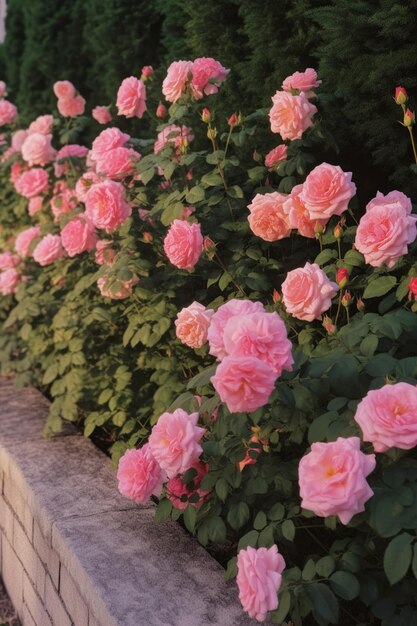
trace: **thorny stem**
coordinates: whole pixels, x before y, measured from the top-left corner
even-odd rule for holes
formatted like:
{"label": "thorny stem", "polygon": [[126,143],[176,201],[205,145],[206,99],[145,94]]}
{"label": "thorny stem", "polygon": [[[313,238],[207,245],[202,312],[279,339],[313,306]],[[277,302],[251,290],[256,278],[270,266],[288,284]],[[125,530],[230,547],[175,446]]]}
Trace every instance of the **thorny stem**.
{"label": "thorny stem", "polygon": [[217,168],[220,176],[222,180],[223,185],[226,192],[226,199],[231,216],[233,217],[233,209],[231,205],[230,201],[227,195],[227,191],[228,189],[224,174],[223,166],[218,158],[217,153],[218,148],[216,140],[214,138],[210,138],[212,144],[213,150],[213,154],[215,155]]}
{"label": "thorny stem", "polygon": [[335,321],[335,326],[337,326],[337,323],[340,312],[342,296],[342,292],[340,290],[339,297],[338,306]]}
{"label": "thorny stem", "polygon": [[337,240],[338,252],[338,258],[340,262],[342,260],[341,253],[341,245],[339,237]]}
{"label": "thorny stem", "polygon": [[229,129],[224,152],[223,165],[224,167],[224,164],[226,157],[229,145],[229,144],[233,130],[233,126],[231,125]]}
{"label": "thorny stem", "polygon": [[413,134],[413,130],[412,127],[408,127],[408,129],[410,136],[412,146],[414,157],[416,163],[417,165],[417,155],[415,143]]}
{"label": "thorny stem", "polygon": [[229,274],[232,278],[232,282],[235,287],[246,297],[247,297],[247,295],[243,288],[236,282],[233,276],[229,270],[226,267],[222,261],[217,254],[216,252],[214,256],[215,257],[213,257],[216,263],[220,266],[223,271]]}

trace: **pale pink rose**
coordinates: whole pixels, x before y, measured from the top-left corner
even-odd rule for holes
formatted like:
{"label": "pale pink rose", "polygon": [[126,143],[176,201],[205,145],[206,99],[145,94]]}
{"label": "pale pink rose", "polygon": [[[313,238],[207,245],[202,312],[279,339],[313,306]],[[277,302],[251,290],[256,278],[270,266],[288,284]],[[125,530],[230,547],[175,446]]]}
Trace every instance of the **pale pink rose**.
{"label": "pale pink rose", "polygon": [[183,409],[179,408],[172,413],[165,412],[159,418],[157,422],[153,427],[149,440],[149,446],[155,458],[161,467],[166,473],[169,478],[173,477],[186,471],[199,461],[199,458],[202,453],[200,441],[206,429],[197,426],[198,418],[198,413],[187,414]]}
{"label": "pale pink rose", "polygon": [[102,131],[95,139],[92,144],[91,154],[91,158],[95,161],[102,159],[107,152],[116,148],[124,147],[130,137],[129,135],[114,127],[110,127]]}
{"label": "pale pink rose", "polygon": [[191,61],[183,61],[181,60],[172,62],[167,71],[167,75],[162,84],[162,92],[167,101],[174,103],[184,94],[187,86],[192,76],[192,69],[193,65]]}
{"label": "pale pink rose", "polygon": [[303,268],[298,268],[289,272],[285,280],[282,284],[282,291],[283,299],[287,312],[298,319],[306,321],[311,321],[321,318],[321,314],[328,310],[331,305],[332,298],[338,293],[339,289],[336,283],[332,282],[321,268],[315,263],[311,264],[307,262]]}
{"label": "pale pink rose", "polygon": [[34,226],[26,229],[18,234],[16,237],[14,246],[17,253],[21,258],[25,258],[30,256],[30,249],[31,245],[36,238],[40,237],[41,231],[39,226]]}
{"label": "pale pink rose", "polygon": [[307,98],[315,97],[314,89],[320,86],[322,81],[317,79],[317,72],[312,68],[308,68],[303,72],[296,72],[286,78],[283,82],[281,88],[285,91],[289,91],[296,90],[304,92]]}
{"label": "pale pink rose", "polygon": [[146,88],[143,82],[132,76],[123,80],[118,91],[116,105],[118,108],[118,115],[122,115],[128,118],[136,117],[141,119],[146,109]]}
{"label": "pale pink rose", "polygon": [[158,134],[154,146],[154,153],[157,154],[168,146],[173,147],[177,153],[184,143],[190,143],[194,138],[191,129],[185,126],[179,126],[172,124],[167,126],[161,131]]}
{"label": "pale pink rose", "polygon": [[384,264],[389,268],[393,267],[401,256],[407,254],[409,244],[415,240],[417,235],[416,224],[417,216],[409,214],[403,206],[389,203],[388,205],[383,205],[376,204],[362,216],[356,231],[355,246],[364,256],[367,263],[374,267],[379,267]]}
{"label": "pale pink rose", "polygon": [[104,106],[96,106],[92,111],[92,117],[99,123],[103,125],[108,123],[113,119],[110,111],[108,107]]}
{"label": "pale pink rose", "polygon": [[393,447],[409,450],[417,445],[417,386],[403,382],[393,384],[386,384],[382,388],[369,391],[358,405],[354,418],[361,428],[364,441],[371,441],[376,452],[384,452]]}
{"label": "pale pink rose", "polygon": [[287,139],[293,140],[300,139],[305,131],[314,124],[312,118],[317,111],[317,108],[311,104],[303,92],[298,95],[293,95],[284,91],[278,91],[272,98],[273,105],[269,113],[272,132],[279,133],[284,140]]}
{"label": "pale pink rose", "polygon": [[208,339],[210,346],[209,353],[220,360],[227,356],[227,352],[224,343],[224,330],[228,321],[232,318],[236,316],[261,312],[266,312],[261,302],[255,302],[248,300],[233,299],[220,306],[212,318],[208,332]]}
{"label": "pale pink rose", "polygon": [[86,196],[88,192],[92,185],[103,181],[94,171],[87,171],[79,178],[76,184],[75,189],[75,194],[77,199],[81,202],[85,202]]}
{"label": "pale pink rose", "polygon": [[81,115],[84,113],[86,101],[81,95],[77,95],[73,98],[69,99],[58,99],[57,103],[57,107],[60,114],[64,117],[76,117]]}
{"label": "pale pink rose", "polygon": [[100,265],[106,265],[111,266],[113,263],[118,253],[111,247],[113,242],[109,240],[100,240],[96,242],[95,262]]}
{"label": "pale pink rose", "polygon": [[4,98],[7,94],[7,87],[5,82],[1,80],[0,83],[0,98]]}
{"label": "pale pink rose", "polygon": [[134,275],[128,280],[119,280],[109,276],[103,276],[97,279],[97,285],[102,296],[117,300],[125,299],[132,295],[134,285],[136,285],[139,281],[138,276]]}
{"label": "pale pink rose", "polygon": [[256,194],[248,208],[250,212],[248,220],[251,229],[254,234],[266,241],[273,242],[287,237],[291,234],[291,229],[288,223],[286,215],[283,210],[283,205],[288,196],[277,192],[263,194]]}
{"label": "pale pink rose", "polygon": [[29,125],[28,132],[30,134],[36,133],[40,133],[46,135],[52,134],[53,122],[53,116],[48,114],[48,115],[39,116]]}
{"label": "pale pink rose", "polygon": [[32,198],[48,190],[49,184],[48,172],[42,168],[36,167],[38,168],[33,168],[26,171],[20,175],[15,184],[16,191],[21,195],[27,198]]}
{"label": "pale pink rose", "polygon": [[137,503],[143,503],[147,502],[151,495],[160,496],[165,476],[152,454],[148,443],[143,446],[139,449],[131,449],[126,451],[119,461],[117,475],[119,492],[123,495]]}
{"label": "pale pink rose", "polygon": [[265,157],[264,163],[267,168],[273,168],[281,162],[287,158],[287,147],[284,143],[276,147],[269,152]]}
{"label": "pale pink rose", "polygon": [[[196,508],[200,508],[211,491],[199,489],[202,478],[208,473],[208,465],[200,461],[191,466],[197,473],[193,480],[188,483],[184,483],[182,475],[175,476],[168,481],[166,485],[166,497],[176,509],[184,510],[189,504]],[[195,495],[198,495],[199,499],[194,501]],[[190,496],[193,496],[193,501],[189,502]]]}
{"label": "pale pink rose", "polygon": [[74,190],[69,187],[64,181],[59,181],[55,184],[50,202],[51,210],[56,222],[58,221],[61,215],[68,213],[75,209],[77,205],[77,201]]}
{"label": "pale pink rose", "polygon": [[295,185],[292,189],[290,194],[285,201],[283,205],[283,210],[287,217],[288,222],[291,229],[297,229],[300,235],[310,238],[315,238],[316,234],[316,225],[318,224],[322,226],[323,230],[327,223],[328,219],[321,219],[311,218],[307,209],[300,197],[304,185]]}
{"label": "pale pink rose", "polygon": [[28,135],[28,131],[26,130],[19,130],[15,132],[14,132],[12,136],[12,138],[11,145],[15,153],[16,152],[21,152],[21,149],[24,142]]}
{"label": "pale pink rose", "polygon": [[374,494],[365,479],[375,468],[376,462],[374,453],[367,455],[361,452],[359,436],[346,438],[339,437],[335,442],[323,443],[312,443],[311,452],[304,456],[299,463],[299,479],[301,506],[321,517],[337,515],[343,524],[348,524],[354,515],[365,510],[364,504]]}
{"label": "pale pink rose", "polygon": [[9,268],[4,271],[0,272],[0,293],[5,296],[16,292],[22,279],[20,272],[14,268]]}
{"label": "pale pink rose", "polygon": [[141,157],[141,154],[132,149],[124,147],[120,147],[106,152],[103,157],[97,160],[96,165],[96,169],[97,173],[113,179],[120,180],[133,174],[135,170],[135,166],[139,161]]}
{"label": "pale pink rose", "polygon": [[90,188],[86,196],[85,204],[86,208],[86,215],[96,228],[103,229],[108,233],[113,232],[122,225],[131,214],[131,206],[126,202],[124,188],[122,184],[111,180],[105,180],[104,182],[95,184]]}
{"label": "pale pink rose", "polygon": [[54,93],[57,98],[62,99],[73,99],[76,95],[76,91],[75,87],[71,82],[67,80],[59,81],[54,83],[53,88]]}
{"label": "pale pink rose", "polygon": [[16,255],[9,251],[0,253],[0,272],[11,268],[15,268],[20,262],[20,258]]}
{"label": "pale pink rose", "polygon": [[192,270],[198,261],[203,249],[203,238],[200,224],[190,223],[183,220],[176,219],[172,223],[164,240],[164,251],[170,261],[176,268]]}
{"label": "pale pink rose", "polygon": [[213,310],[207,309],[201,304],[197,302],[193,302],[190,306],[182,309],[177,315],[175,322],[177,338],[184,344],[194,349],[202,347],[207,342],[207,334],[211,318],[215,314]]}
{"label": "pale pink rose", "polygon": [[1,99],[0,102],[0,126],[12,124],[15,120],[18,112],[16,106],[7,100]]}
{"label": "pale pink rose", "polygon": [[239,591],[239,598],[242,604],[244,611],[248,613],[250,617],[260,622],[265,621],[268,611],[278,609],[278,593],[282,580],[282,573],[286,565],[284,558],[278,552],[277,546],[275,544],[269,548],[262,547],[257,549],[250,546],[238,552],[237,561],[238,572],[236,580]]}
{"label": "pale pink rose", "polygon": [[42,196],[35,196],[29,200],[28,209],[29,216],[32,217],[39,211],[42,209],[43,201],[43,200]]}
{"label": "pale pink rose", "polygon": [[304,183],[300,195],[300,199],[304,204],[310,215],[311,220],[319,220],[323,219],[327,220],[333,215],[340,215],[347,210],[349,202],[356,193],[356,187],[352,180],[352,172],[344,172],[339,166],[335,166],[327,163],[323,163],[311,170]]}
{"label": "pale pink rose", "polygon": [[366,207],[366,212],[372,210],[373,208],[383,206],[389,209],[394,209],[400,207],[404,209],[404,211],[407,215],[411,214],[412,210],[412,204],[410,198],[403,193],[397,190],[394,190],[385,195],[380,192],[377,192],[376,197],[369,202]]}
{"label": "pale pink rose", "polygon": [[191,73],[192,72],[191,89],[193,96],[197,99],[201,99],[205,95],[217,94],[219,86],[226,80],[230,70],[223,67],[219,62],[212,58],[206,57],[198,58],[192,63]]}
{"label": "pale pink rose", "polygon": [[47,234],[37,245],[34,250],[32,255],[35,261],[42,266],[45,266],[50,264],[64,255],[64,250],[61,244],[61,239],[59,235]]}
{"label": "pale pink rose", "polygon": [[90,251],[95,248],[97,241],[97,236],[93,225],[81,215],[78,215],[64,226],[61,232],[61,242],[69,257],[72,257],[85,251]]}
{"label": "pale pink rose", "polygon": [[291,371],[294,360],[292,356],[292,345],[287,336],[287,331],[284,323],[276,312],[268,313],[263,311],[234,316],[228,320],[224,328],[223,338],[225,350],[229,356],[238,357],[254,356],[262,360],[272,368],[276,376],[280,376],[283,370]]}
{"label": "pale pink rose", "polygon": [[51,144],[52,138],[52,134],[45,135],[41,133],[33,133],[26,138],[22,146],[21,151],[23,159],[31,166],[36,165],[45,165],[52,161],[55,158],[56,152]]}
{"label": "pale pink rose", "polygon": [[267,404],[275,385],[276,375],[272,368],[259,358],[252,356],[226,356],[218,366],[215,374],[210,380],[221,399],[227,406],[230,412],[252,412]]}
{"label": "pale pink rose", "polygon": [[28,167],[27,165],[20,162],[16,161],[11,165],[10,170],[10,179],[11,183],[15,184],[17,180],[24,171],[27,171]]}

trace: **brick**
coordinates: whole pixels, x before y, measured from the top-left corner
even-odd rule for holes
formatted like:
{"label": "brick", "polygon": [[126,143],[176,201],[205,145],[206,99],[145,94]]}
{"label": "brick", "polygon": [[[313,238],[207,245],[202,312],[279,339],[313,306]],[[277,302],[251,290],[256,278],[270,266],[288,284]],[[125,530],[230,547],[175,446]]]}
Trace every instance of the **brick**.
{"label": "brick", "polygon": [[3,497],[0,497],[0,527],[5,535],[8,539],[10,543],[12,543],[13,535],[13,524],[14,514],[12,510],[8,504]]}
{"label": "brick", "polygon": [[86,605],[80,594],[78,589],[73,580],[69,574],[67,569],[61,564],[60,581],[60,594],[71,617],[76,626],[88,626],[88,610]]}
{"label": "brick", "polygon": [[[30,580],[26,574],[23,575],[23,593],[24,603],[33,618],[33,620],[37,626],[58,626],[58,624],[53,625],[49,615],[46,611],[43,603],[41,599],[34,589]],[[22,610],[20,614],[24,614]]]}
{"label": "brick", "polygon": [[16,554],[22,563],[24,568],[40,596],[44,598],[45,582],[45,570],[39,557],[35,551],[18,520],[15,517],[14,521],[13,534],[13,548]]}
{"label": "brick", "polygon": [[23,593],[23,567],[13,550],[12,546],[3,535],[2,542],[2,576],[5,587],[12,602],[19,615],[22,609]]}
{"label": "brick", "polygon": [[21,522],[29,536],[32,537],[32,532],[33,518],[29,508],[21,492],[18,488],[15,482],[9,478],[5,480],[4,487],[4,498]]}
{"label": "brick", "polygon": [[54,626],[72,626],[71,620],[50,578],[47,575],[45,590],[45,607],[52,619]]}
{"label": "brick", "polygon": [[42,534],[37,522],[34,522],[33,539],[33,543],[35,551],[44,565],[56,589],[60,588],[59,587],[60,564],[58,555],[56,553],[50,546]]}

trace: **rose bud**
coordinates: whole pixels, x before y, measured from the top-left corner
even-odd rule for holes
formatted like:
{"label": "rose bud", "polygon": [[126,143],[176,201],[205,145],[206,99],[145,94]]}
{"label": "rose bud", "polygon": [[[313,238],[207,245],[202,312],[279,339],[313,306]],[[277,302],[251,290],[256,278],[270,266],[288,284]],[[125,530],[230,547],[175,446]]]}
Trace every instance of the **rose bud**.
{"label": "rose bud", "polygon": [[333,231],[333,234],[334,236],[337,240],[342,238],[343,233],[343,229],[340,223],[338,223],[335,227]]}
{"label": "rose bud", "polygon": [[412,278],[408,285],[409,292],[408,294],[408,298],[409,300],[413,299],[416,300],[417,298],[417,277],[413,278]]}
{"label": "rose bud", "polygon": [[229,126],[234,127],[240,125],[241,121],[241,115],[239,114],[233,113],[228,120],[228,124]]}
{"label": "rose bud", "polygon": [[161,103],[160,103],[157,108],[156,111],[156,117],[160,118],[161,119],[165,117],[167,113],[167,108]]}
{"label": "rose bud", "polygon": [[337,330],[336,326],[333,324],[331,319],[326,315],[323,316],[323,320],[322,322],[323,326],[329,335],[335,334]]}
{"label": "rose bud", "polygon": [[352,298],[352,297],[349,291],[346,291],[343,296],[341,300],[341,304],[346,308],[350,305]]}
{"label": "rose bud", "polygon": [[357,306],[356,304],[358,311],[360,311],[361,312],[365,310],[365,304],[361,298],[357,300]]}
{"label": "rose bud", "polygon": [[415,122],[415,113],[413,112],[409,109],[407,109],[404,114],[404,118],[403,122],[404,126],[409,127],[411,127]]}
{"label": "rose bud", "polygon": [[210,110],[207,108],[202,109],[201,118],[204,123],[208,123],[210,122],[212,118]]}
{"label": "rose bud", "polygon": [[148,78],[150,78],[153,74],[153,68],[150,66],[144,66],[141,71],[141,80],[144,81]]}
{"label": "rose bud", "polygon": [[342,289],[347,285],[347,284],[349,280],[349,274],[347,269],[345,268],[341,268],[337,270],[336,277],[336,282],[341,290]]}
{"label": "rose bud", "polygon": [[282,299],[282,295],[274,288],[272,296],[272,299],[275,304],[281,301]]}
{"label": "rose bud", "polygon": [[406,103],[408,99],[408,95],[406,89],[400,86],[397,86],[395,92],[394,100],[398,105],[402,105]]}

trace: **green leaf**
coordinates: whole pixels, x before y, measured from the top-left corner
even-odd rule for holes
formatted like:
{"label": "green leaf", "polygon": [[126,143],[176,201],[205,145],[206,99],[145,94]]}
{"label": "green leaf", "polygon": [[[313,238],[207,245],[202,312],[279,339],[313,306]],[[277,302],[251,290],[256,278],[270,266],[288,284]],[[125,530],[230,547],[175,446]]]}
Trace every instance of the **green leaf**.
{"label": "green leaf", "polygon": [[242,549],[246,548],[249,546],[253,547],[257,547],[258,538],[259,536],[259,532],[255,530],[251,530],[240,538],[238,545],[238,551]]}
{"label": "green leaf", "polygon": [[306,581],[311,581],[314,577],[316,573],[316,568],[313,559],[309,559],[306,563],[302,571],[302,579]]}
{"label": "green leaf", "polygon": [[187,390],[205,386],[210,383],[210,378],[214,375],[218,364],[215,364],[202,371],[190,380],[187,385]]}
{"label": "green leaf", "polygon": [[249,506],[244,502],[239,502],[231,505],[230,509],[227,515],[227,520],[232,528],[235,530],[239,530],[248,521],[250,514]]}
{"label": "green leaf", "polygon": [[344,258],[344,264],[348,265],[352,267],[358,267],[364,264],[365,263],[364,256],[359,252],[355,250],[348,250],[345,255]]}
{"label": "green leaf", "polygon": [[110,399],[113,394],[113,389],[108,388],[104,390],[100,393],[100,394],[97,401],[100,404],[105,404]]}
{"label": "green leaf", "polygon": [[361,354],[369,358],[373,356],[378,345],[379,338],[372,334],[368,334],[362,341],[360,345],[360,350]]}
{"label": "green leaf", "polygon": [[295,528],[294,524],[292,520],[287,519],[282,523],[281,527],[282,533],[285,539],[289,541],[293,541],[295,536]]}
{"label": "green leaf", "polygon": [[417,580],[417,544],[415,544],[413,550],[413,551],[412,570],[415,577]]}
{"label": "green leaf", "polygon": [[336,258],[337,258],[337,251],[329,248],[327,248],[323,250],[323,251],[319,253],[315,259],[315,263],[319,265],[323,265],[327,263],[327,262]]}
{"label": "green leaf", "polygon": [[290,609],[291,605],[291,595],[288,590],[284,590],[283,592],[279,594],[279,602],[278,609],[270,614],[271,618],[273,624],[281,625],[283,621],[286,617]]}
{"label": "green leaf", "polygon": [[333,592],[323,583],[315,583],[307,586],[307,593],[312,601],[313,603],[313,612],[315,617],[328,623],[337,624],[339,619],[339,604]]}
{"label": "green leaf", "polygon": [[285,513],[285,509],[284,505],[280,503],[275,503],[268,512],[267,514],[269,519],[273,521],[279,521],[283,518]]}
{"label": "green leaf", "polygon": [[194,204],[203,200],[205,196],[205,192],[203,188],[199,186],[196,186],[192,188],[186,193],[186,201],[191,204]]}
{"label": "green leaf", "polygon": [[230,283],[233,279],[230,273],[228,272],[224,272],[221,276],[218,283],[220,290],[223,291]]}
{"label": "green leaf", "polygon": [[228,581],[236,577],[238,571],[237,568],[237,557],[232,557],[228,562],[225,574],[225,580]]}
{"label": "green leaf", "polygon": [[217,495],[223,503],[225,501],[229,493],[229,487],[228,483],[225,478],[221,478],[216,482],[215,486],[215,490]]}
{"label": "green leaf", "polygon": [[42,380],[43,384],[48,384],[52,382],[58,375],[58,366],[56,362],[54,362],[47,368],[43,376]]}
{"label": "green leaf", "polygon": [[267,518],[264,512],[263,511],[259,511],[255,518],[253,525],[256,530],[262,530],[267,524]]}
{"label": "green leaf", "polygon": [[194,533],[196,520],[197,516],[197,511],[195,507],[190,505],[188,505],[183,512],[183,517],[184,523],[186,527],[189,532]]}
{"label": "green leaf", "polygon": [[319,575],[325,578],[327,578],[331,575],[334,570],[336,565],[333,557],[329,556],[325,556],[317,561],[316,566],[316,570]]}
{"label": "green leaf", "polygon": [[244,197],[243,191],[242,190],[240,186],[236,185],[233,186],[227,189],[227,195],[233,198],[238,198],[240,199]]}
{"label": "green leaf", "polygon": [[337,571],[330,576],[330,583],[332,588],[335,593],[344,599],[350,601],[357,597],[359,594],[359,583],[356,577],[352,573],[344,571]]}
{"label": "green leaf", "polygon": [[393,276],[383,276],[375,279],[368,283],[363,294],[363,299],[376,297],[384,295],[394,287],[397,281],[397,279]]}
{"label": "green leaf", "polygon": [[155,522],[161,522],[167,520],[170,516],[172,509],[172,503],[166,498],[162,498],[159,502],[156,508],[155,513]]}
{"label": "green leaf", "polygon": [[393,585],[402,579],[406,574],[410,566],[412,558],[412,544],[414,537],[408,533],[405,532],[398,535],[391,540],[386,549],[384,555],[383,564],[385,573],[390,584]]}

